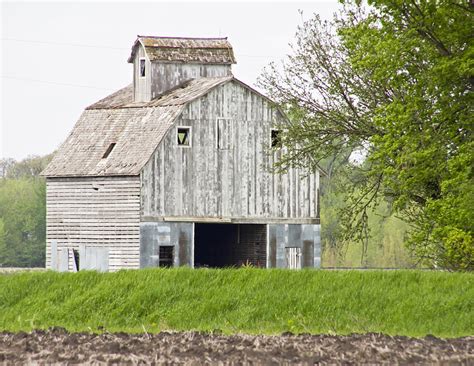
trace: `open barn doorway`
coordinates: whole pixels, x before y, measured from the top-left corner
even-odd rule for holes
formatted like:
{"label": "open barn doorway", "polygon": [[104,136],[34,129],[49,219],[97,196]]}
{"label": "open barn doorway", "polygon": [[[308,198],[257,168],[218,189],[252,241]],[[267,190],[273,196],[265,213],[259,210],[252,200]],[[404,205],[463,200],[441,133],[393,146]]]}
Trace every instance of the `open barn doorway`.
{"label": "open barn doorway", "polygon": [[195,268],[202,267],[220,268],[225,267],[239,267],[246,264],[250,264],[257,267],[266,267],[266,249],[267,225],[263,224],[217,224],[195,223],[194,244],[194,264]]}

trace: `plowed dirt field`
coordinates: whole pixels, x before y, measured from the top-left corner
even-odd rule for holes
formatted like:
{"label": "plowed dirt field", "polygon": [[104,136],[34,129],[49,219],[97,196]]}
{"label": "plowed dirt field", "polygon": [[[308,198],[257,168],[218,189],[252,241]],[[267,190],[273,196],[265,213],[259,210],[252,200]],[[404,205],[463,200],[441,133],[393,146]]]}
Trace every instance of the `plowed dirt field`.
{"label": "plowed dirt field", "polygon": [[148,334],[105,333],[101,334],[83,333],[69,333],[62,329],[52,329],[47,331],[36,331],[29,333],[0,333],[0,364],[82,364],[86,363],[101,364],[202,364],[350,364],[354,363],[415,364],[474,364],[474,337],[469,337],[445,340],[429,336],[421,339],[373,334],[341,336],[323,335],[296,335],[266,336],[206,334],[193,332]]}

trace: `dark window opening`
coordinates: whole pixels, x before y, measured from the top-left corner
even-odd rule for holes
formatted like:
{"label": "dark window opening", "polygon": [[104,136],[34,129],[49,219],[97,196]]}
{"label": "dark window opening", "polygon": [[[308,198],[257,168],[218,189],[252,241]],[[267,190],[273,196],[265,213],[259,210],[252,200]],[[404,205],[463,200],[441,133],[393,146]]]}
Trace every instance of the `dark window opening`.
{"label": "dark window opening", "polygon": [[195,223],[194,254],[194,265],[196,268],[201,267],[212,267],[216,268],[229,267],[240,267],[246,265],[251,265],[257,267],[266,267],[266,247],[267,227],[263,224],[213,224]]}
{"label": "dark window opening", "polygon": [[117,143],[111,143],[105,152],[102,158],[105,159],[108,157],[114,148],[116,144]]}
{"label": "dark window opening", "polygon": [[141,77],[145,77],[146,76],[145,59],[140,59],[140,75]]}
{"label": "dark window opening", "polygon": [[271,147],[273,148],[277,147],[281,147],[282,145],[281,131],[280,130],[272,129],[271,132]]}
{"label": "dark window opening", "polygon": [[190,146],[190,128],[188,127],[178,127],[177,132],[177,141],[179,146]]}
{"label": "dark window opening", "polygon": [[172,246],[160,246],[159,249],[159,267],[173,267],[173,257],[174,247]]}
{"label": "dark window opening", "polygon": [[75,271],[79,271],[80,267],[80,260],[79,251],[77,249],[73,249],[73,264]]}

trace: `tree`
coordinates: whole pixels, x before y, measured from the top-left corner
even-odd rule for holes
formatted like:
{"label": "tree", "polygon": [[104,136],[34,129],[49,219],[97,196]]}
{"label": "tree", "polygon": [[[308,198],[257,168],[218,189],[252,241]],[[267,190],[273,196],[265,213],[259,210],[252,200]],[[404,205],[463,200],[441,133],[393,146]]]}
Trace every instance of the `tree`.
{"label": "tree", "polygon": [[312,168],[322,160],[347,149],[364,151],[367,159],[357,170],[348,189],[349,205],[341,213],[346,238],[364,239],[368,234],[368,213],[385,200],[401,218],[412,226],[406,243],[424,264],[452,269],[474,270],[473,210],[469,207],[474,198],[472,119],[472,90],[474,86],[474,49],[471,39],[474,7],[467,1],[434,1],[372,0],[369,8],[347,1],[341,12],[330,22],[324,22],[317,16],[298,27],[293,53],[279,66],[272,64],[261,76],[260,85],[294,117],[282,139],[288,151],[280,166],[298,165]]}
{"label": "tree", "polygon": [[2,166],[2,162],[4,162],[5,168],[4,177],[12,179],[29,178],[34,177],[38,177],[41,172],[46,166],[52,158],[52,154],[42,156],[29,156],[23,160],[18,162],[12,159],[5,159],[0,162],[0,167]]}
{"label": "tree", "polygon": [[44,266],[45,258],[46,223],[46,189],[44,179],[37,176],[51,159],[51,155],[41,157],[29,157],[17,163],[12,159],[5,159],[0,162],[0,167],[4,167],[0,181],[0,267],[37,267]]}
{"label": "tree", "polygon": [[4,159],[0,159],[0,178],[5,178],[7,174],[7,172],[12,165],[14,165],[15,161],[14,159],[10,158],[2,158]]}

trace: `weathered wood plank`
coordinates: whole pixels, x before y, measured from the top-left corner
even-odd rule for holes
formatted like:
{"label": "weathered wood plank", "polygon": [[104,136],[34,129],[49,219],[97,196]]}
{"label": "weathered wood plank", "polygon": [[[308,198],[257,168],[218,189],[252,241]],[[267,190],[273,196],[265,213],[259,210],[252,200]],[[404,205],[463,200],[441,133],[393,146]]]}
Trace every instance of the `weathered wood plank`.
{"label": "weathered wood plank", "polygon": [[[285,174],[276,174],[271,172],[272,165],[281,153],[269,152],[271,145],[271,128],[283,121],[283,116],[275,111],[265,99],[236,83],[227,83],[217,87],[206,95],[188,104],[174,126],[191,126],[192,147],[186,148],[177,146],[175,127],[171,128],[142,172],[144,183],[141,196],[141,216],[174,217],[186,216],[193,217],[218,217],[231,218],[236,217],[280,219],[282,218],[303,219],[315,217],[314,203],[315,173],[310,174],[292,168]],[[230,121],[232,128],[226,128],[226,121]]]}
{"label": "weathered wood plank", "polygon": [[[138,268],[139,245],[140,235],[139,229],[140,215],[140,193],[141,183],[140,176],[134,177],[82,178],[47,178],[47,187],[46,205],[47,213],[47,244],[46,257],[47,267],[50,268],[52,255],[50,246],[53,241],[57,243],[57,250],[66,250],[71,254],[73,248],[78,250],[85,245],[104,248],[101,255],[108,255],[109,259],[101,258],[101,268],[106,269],[108,264],[109,270],[116,270],[122,268]],[[72,270],[72,257],[69,253],[69,269]]]}

